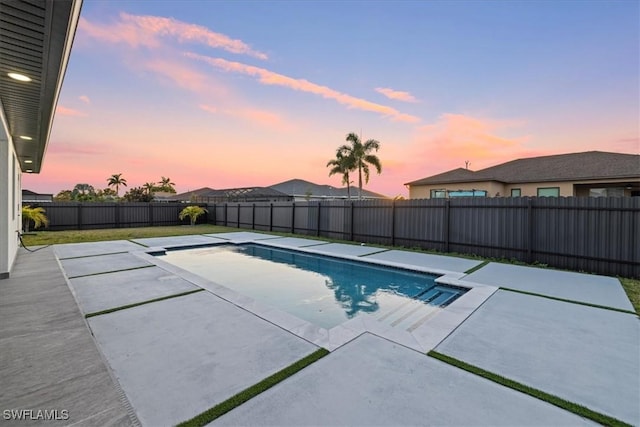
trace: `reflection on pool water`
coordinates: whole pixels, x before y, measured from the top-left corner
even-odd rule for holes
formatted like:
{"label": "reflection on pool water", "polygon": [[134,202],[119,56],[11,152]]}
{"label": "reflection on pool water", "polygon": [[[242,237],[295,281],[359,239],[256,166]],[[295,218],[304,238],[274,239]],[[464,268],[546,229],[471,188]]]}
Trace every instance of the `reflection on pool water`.
{"label": "reflection on pool water", "polygon": [[230,245],[169,251],[158,258],[266,304],[287,312],[324,328],[331,328],[361,313],[372,313],[390,310],[414,299],[436,306],[448,305],[466,290],[434,284],[436,276],[304,253],[296,251],[272,248],[254,244]]}

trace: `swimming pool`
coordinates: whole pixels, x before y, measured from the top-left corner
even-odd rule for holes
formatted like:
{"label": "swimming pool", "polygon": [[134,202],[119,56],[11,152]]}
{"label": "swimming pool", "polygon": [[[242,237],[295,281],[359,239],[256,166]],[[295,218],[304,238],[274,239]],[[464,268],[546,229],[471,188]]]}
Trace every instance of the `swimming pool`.
{"label": "swimming pool", "polygon": [[392,319],[392,314],[408,304],[416,305],[414,311],[425,306],[431,306],[435,310],[448,305],[467,290],[434,283],[437,276],[415,272],[287,250],[268,247],[256,244],[225,244],[209,247],[167,251],[158,258],[261,302],[289,313],[324,328],[330,329],[362,313],[369,313]]}

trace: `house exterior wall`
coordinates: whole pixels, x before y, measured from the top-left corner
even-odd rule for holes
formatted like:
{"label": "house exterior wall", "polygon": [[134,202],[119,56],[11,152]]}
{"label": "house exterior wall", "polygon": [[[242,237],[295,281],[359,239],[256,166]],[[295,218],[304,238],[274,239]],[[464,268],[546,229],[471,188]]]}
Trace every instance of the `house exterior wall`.
{"label": "house exterior wall", "polygon": [[535,182],[533,183],[527,183],[509,184],[505,186],[505,191],[502,196],[511,197],[511,189],[521,189],[521,196],[524,197],[530,196],[531,197],[537,197],[539,188],[559,188],[559,197],[567,197],[574,196],[573,191],[573,182]]}
{"label": "house exterior wall", "polygon": [[412,199],[427,199],[431,198],[431,190],[444,190],[448,191],[469,190],[477,190],[486,191],[488,197],[494,197],[499,194],[499,196],[504,196],[505,186],[504,184],[494,181],[485,181],[481,182],[464,182],[448,184],[438,184],[428,185],[410,186],[409,197]]}
{"label": "house exterior wall", "polygon": [[6,122],[3,116],[0,128],[0,279],[7,278],[15,260],[19,245],[18,232],[21,228],[21,208],[21,171],[12,141],[7,132]]}
{"label": "house exterior wall", "polygon": [[[427,199],[431,198],[431,190],[445,190],[449,191],[466,190],[474,189],[487,191],[487,197],[511,197],[512,190],[520,189],[520,197],[534,197],[538,196],[538,188],[558,188],[560,197],[590,197],[590,188],[625,187],[631,182],[634,183],[633,188],[640,187],[640,179],[608,179],[606,180],[586,180],[562,182],[542,182],[503,184],[495,181],[477,182],[464,182],[445,184],[410,186],[410,199]],[[632,191],[626,187],[623,192],[624,196],[630,196]]]}

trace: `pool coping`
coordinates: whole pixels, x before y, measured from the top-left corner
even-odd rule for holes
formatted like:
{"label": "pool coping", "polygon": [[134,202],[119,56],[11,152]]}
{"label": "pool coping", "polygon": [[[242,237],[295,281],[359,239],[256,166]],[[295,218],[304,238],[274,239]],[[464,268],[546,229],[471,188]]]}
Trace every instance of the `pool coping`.
{"label": "pool coping", "polygon": [[[130,253],[204,289],[232,304],[249,312],[307,341],[328,350],[333,351],[363,334],[368,332],[423,353],[430,351],[446,338],[491,296],[500,288],[461,280],[467,273],[426,267],[414,264],[374,259],[367,259],[367,255],[356,256],[352,255],[330,254],[313,249],[331,243],[323,241],[304,247],[289,247],[276,244],[283,237],[257,233],[250,233],[254,236],[225,239],[211,234],[212,242],[147,247],[132,251]],[[439,284],[448,285],[470,289],[452,303],[440,310],[411,332],[381,323],[372,314],[364,313],[330,329],[323,328],[310,322],[246,296],[215,282],[171,264],[155,256],[168,250],[215,246],[223,244],[232,244],[239,245],[248,243],[295,251],[385,267],[398,268],[410,271],[440,275],[435,281]]]}

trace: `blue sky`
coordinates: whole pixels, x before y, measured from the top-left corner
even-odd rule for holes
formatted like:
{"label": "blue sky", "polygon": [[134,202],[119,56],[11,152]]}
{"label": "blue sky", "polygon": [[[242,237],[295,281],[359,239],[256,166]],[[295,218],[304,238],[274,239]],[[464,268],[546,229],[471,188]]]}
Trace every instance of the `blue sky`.
{"label": "blue sky", "polygon": [[295,177],[340,186],[340,177],[328,177],[326,165],[348,132],[357,132],[381,142],[382,175],[373,175],[367,188],[391,196],[408,194],[403,183],[461,166],[468,159],[475,170],[516,158],[591,150],[640,153],[639,1],[548,1],[336,2],[85,1],[48,151],[41,174],[24,177],[25,188],[56,193],[83,181],[103,189],[110,174],[122,173],[134,187],[169,175],[181,192],[205,186],[216,188],[269,185]]}

